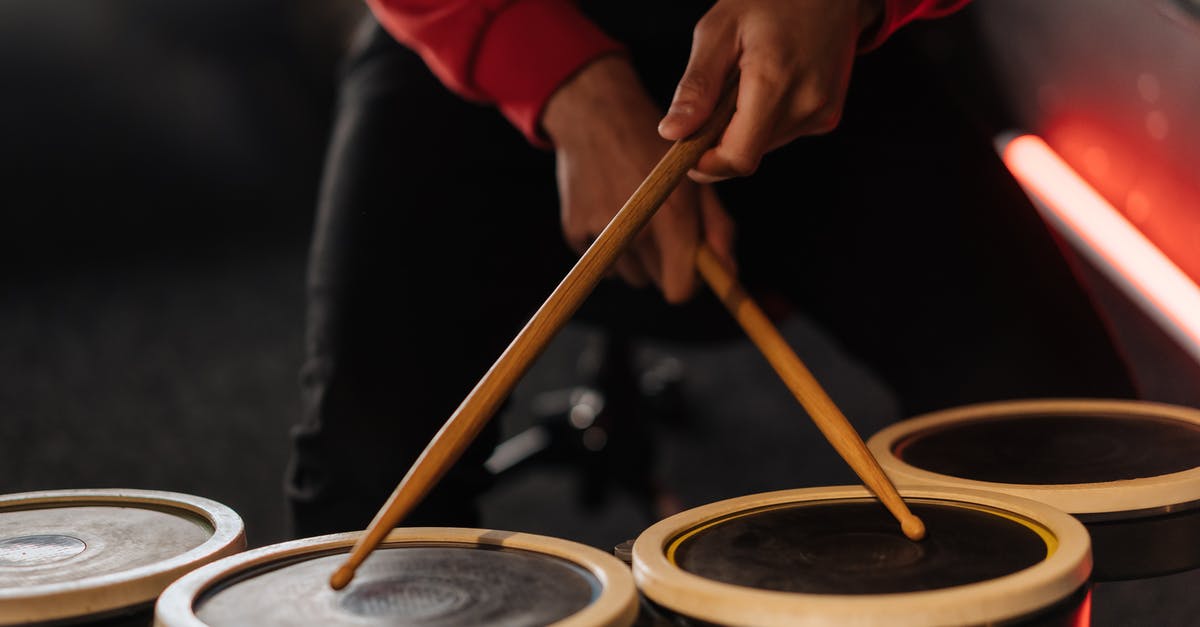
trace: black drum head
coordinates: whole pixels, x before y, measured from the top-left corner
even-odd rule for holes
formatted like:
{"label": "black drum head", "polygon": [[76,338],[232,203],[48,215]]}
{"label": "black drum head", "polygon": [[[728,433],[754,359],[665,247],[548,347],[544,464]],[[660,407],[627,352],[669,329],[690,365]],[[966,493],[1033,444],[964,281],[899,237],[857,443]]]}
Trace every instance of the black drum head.
{"label": "black drum head", "polygon": [[1163,418],[1114,414],[1083,415],[1029,414],[968,421],[929,428],[900,439],[893,446],[892,452],[899,459],[916,468],[958,478],[998,483],[1044,485],[1110,482],[1152,477],[1190,470],[1200,465],[1200,425]]}
{"label": "black drum head", "polygon": [[927,537],[919,543],[907,540],[896,521],[879,503],[865,499],[798,503],[753,510],[708,523],[677,537],[668,547],[668,558],[685,571],[719,582],[758,589],[797,593],[862,595],[899,593],[941,589],[986,581],[1021,571],[1045,560],[1055,541],[1044,527],[1013,515],[984,507],[925,500],[909,500],[909,507],[926,523]]}

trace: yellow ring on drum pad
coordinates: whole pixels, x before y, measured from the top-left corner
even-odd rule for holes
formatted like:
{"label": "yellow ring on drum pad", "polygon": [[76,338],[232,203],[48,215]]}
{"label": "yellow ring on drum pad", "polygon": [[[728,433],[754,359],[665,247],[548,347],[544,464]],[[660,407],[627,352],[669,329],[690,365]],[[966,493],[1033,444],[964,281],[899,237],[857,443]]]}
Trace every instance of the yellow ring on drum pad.
{"label": "yellow ring on drum pad", "polygon": [[[633,568],[638,585],[651,603],[694,622],[733,625],[957,625],[1020,621],[1080,598],[1091,567],[1089,536],[1076,519],[1042,504],[994,493],[936,488],[900,487],[900,494],[929,525],[929,536],[917,544],[903,537],[897,524],[863,487],[853,486],[780,491],[721,501],[673,516],[647,529],[635,542]],[[999,529],[1022,545],[981,546],[987,543],[976,531]],[[1001,566],[978,568],[975,560],[1000,558]],[[974,531],[957,530],[964,520],[973,521]],[[923,571],[930,564],[943,570]]]}
{"label": "yellow ring on drum pad", "polygon": [[925,499],[910,499],[906,503],[930,530],[925,540],[916,543],[897,532],[895,520],[876,501],[844,499],[835,501],[814,501],[756,509],[721,518],[687,531],[671,541],[666,550],[667,559],[682,570],[725,583],[789,592],[846,594],[889,593],[936,589],[984,581],[1023,570],[1044,560],[1057,549],[1057,538],[1041,524],[1005,511],[982,506]]}

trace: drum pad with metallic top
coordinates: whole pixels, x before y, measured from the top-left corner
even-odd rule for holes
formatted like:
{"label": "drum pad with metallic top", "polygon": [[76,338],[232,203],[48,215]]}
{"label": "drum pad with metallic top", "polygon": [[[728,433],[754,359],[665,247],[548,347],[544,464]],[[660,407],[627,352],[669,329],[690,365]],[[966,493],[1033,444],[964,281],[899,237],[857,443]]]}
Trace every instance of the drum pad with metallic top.
{"label": "drum pad with metallic top", "polygon": [[348,588],[335,592],[328,585],[329,577],[344,560],[357,534],[342,534],[292,542],[256,550],[216,564],[172,586],[160,600],[156,621],[164,625],[250,625],[263,626],[302,625],[405,625],[433,627],[468,625],[522,626],[558,623],[589,625],[630,624],[636,609],[636,593],[627,568],[614,558],[595,549],[562,540],[531,535],[468,529],[418,528],[397,530],[362,564]]}
{"label": "drum pad with metallic top", "polygon": [[167,585],[185,573],[201,565],[245,548],[242,520],[227,507],[210,500],[176,493],[138,490],[62,490],[0,496],[0,625],[23,624],[101,616],[150,605]]}

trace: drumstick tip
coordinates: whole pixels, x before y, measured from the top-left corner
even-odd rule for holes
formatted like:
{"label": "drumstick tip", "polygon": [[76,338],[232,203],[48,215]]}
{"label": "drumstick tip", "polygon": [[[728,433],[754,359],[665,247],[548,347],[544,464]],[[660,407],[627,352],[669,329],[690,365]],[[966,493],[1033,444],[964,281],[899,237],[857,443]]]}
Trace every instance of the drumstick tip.
{"label": "drumstick tip", "polygon": [[901,522],[902,530],[906,537],[913,541],[920,541],[925,537],[926,531],[925,525],[916,515],[911,515]]}
{"label": "drumstick tip", "polygon": [[335,590],[340,590],[346,587],[350,582],[354,575],[354,569],[347,564],[344,564],[336,570],[330,578],[329,583],[330,587]]}

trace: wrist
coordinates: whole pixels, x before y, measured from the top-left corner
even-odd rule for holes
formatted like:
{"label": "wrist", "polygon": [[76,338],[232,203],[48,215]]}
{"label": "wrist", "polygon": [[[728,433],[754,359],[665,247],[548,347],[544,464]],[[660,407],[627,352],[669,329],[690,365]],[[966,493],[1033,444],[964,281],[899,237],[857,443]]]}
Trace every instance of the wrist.
{"label": "wrist", "polygon": [[624,55],[605,55],[589,63],[556,90],[545,104],[541,119],[541,126],[556,146],[571,142],[586,135],[597,120],[628,106],[628,102],[641,93],[640,83],[632,66]]}

